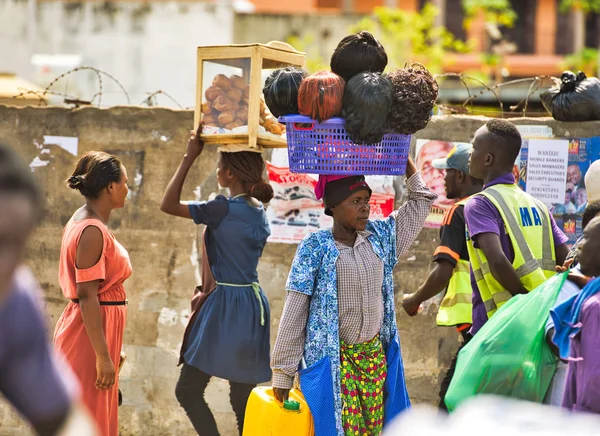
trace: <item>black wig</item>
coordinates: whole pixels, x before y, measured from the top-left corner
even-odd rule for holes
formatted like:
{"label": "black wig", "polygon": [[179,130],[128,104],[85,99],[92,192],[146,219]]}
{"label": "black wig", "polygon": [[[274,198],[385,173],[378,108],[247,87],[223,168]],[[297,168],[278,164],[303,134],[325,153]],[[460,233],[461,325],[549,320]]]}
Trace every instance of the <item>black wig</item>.
{"label": "black wig", "polygon": [[353,142],[359,144],[373,144],[381,141],[383,136],[386,132],[387,123],[386,122],[392,101],[392,86],[390,80],[378,73],[365,72],[355,75],[346,85],[343,100],[342,116],[344,117],[346,130]]}
{"label": "black wig", "polygon": [[359,73],[366,72],[377,72],[382,73],[387,65],[388,58],[384,48],[374,36],[369,31],[361,31],[361,32],[347,36],[340,41],[333,54],[330,61],[330,66],[332,71],[340,76],[347,82],[354,76]]}
{"label": "black wig", "polygon": [[389,113],[388,126],[394,132],[404,134],[412,134],[426,127],[429,120],[438,95],[438,84],[432,74],[423,65],[416,63],[405,64],[403,69],[397,69],[386,75],[392,84],[392,106]]}
{"label": "black wig", "polygon": [[286,67],[273,71],[267,78],[263,90],[265,102],[271,113],[276,117],[288,114],[298,114],[298,90],[303,79],[307,76],[307,72],[303,69],[296,67]]}

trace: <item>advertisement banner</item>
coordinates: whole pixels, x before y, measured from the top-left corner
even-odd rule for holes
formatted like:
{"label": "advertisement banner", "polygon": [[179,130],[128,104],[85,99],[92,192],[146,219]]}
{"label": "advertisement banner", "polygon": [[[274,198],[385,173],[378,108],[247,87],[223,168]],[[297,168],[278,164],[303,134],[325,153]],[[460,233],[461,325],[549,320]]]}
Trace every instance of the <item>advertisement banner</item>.
{"label": "advertisement banner", "polygon": [[[318,175],[300,174],[290,172],[287,161],[287,149],[277,149],[273,151],[271,162],[267,162],[268,179],[274,191],[274,197],[267,209],[267,216],[272,234],[267,242],[274,242],[296,244],[309,234],[317,230],[332,227],[333,221],[331,217],[325,215],[322,201],[316,199],[314,191],[318,179]],[[371,199],[371,219],[378,219],[386,217],[394,210],[395,198],[395,192],[393,186],[393,176],[367,176],[366,180],[373,191]]]}

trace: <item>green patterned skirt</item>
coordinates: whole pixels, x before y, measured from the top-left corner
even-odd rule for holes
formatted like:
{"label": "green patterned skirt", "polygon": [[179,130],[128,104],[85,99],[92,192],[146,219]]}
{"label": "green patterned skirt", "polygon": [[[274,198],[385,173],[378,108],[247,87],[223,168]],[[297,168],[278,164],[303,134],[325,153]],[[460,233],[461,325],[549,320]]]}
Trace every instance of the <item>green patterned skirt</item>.
{"label": "green patterned skirt", "polygon": [[381,433],[383,425],[384,409],[384,398],[383,394],[387,371],[386,359],[380,339],[377,335],[373,340],[360,344],[345,344],[342,340],[340,349],[341,359],[341,388],[343,408],[342,415],[342,421],[345,435],[364,435],[375,436]]}

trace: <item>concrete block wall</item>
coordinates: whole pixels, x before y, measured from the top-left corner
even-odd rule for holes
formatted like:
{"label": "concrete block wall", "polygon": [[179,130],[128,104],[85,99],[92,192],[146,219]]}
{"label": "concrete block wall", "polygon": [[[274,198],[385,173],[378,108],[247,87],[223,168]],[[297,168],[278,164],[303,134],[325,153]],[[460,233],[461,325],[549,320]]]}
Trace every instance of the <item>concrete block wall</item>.
{"label": "concrete block wall", "polygon": [[[0,141],[15,147],[29,163],[36,157],[49,162],[46,166],[36,168],[34,173],[46,191],[46,216],[30,241],[26,262],[33,270],[45,292],[50,332],[66,304],[57,282],[57,269],[62,228],[76,209],[82,205],[82,198],[67,188],[64,181],[72,171],[78,158],[57,146],[43,146],[43,135],[79,137],[79,157],[86,151],[100,149],[116,154],[127,167],[132,187],[131,197],[125,208],[114,212],[109,225],[121,243],[130,251],[134,273],[126,284],[130,304],[124,346],[128,357],[121,376],[124,403],[120,410],[121,435],[194,435],[194,431],[176,400],[174,390],[179,371],[176,365],[182,336],[190,311],[189,300],[198,279],[198,240],[200,229],[190,221],[169,217],[159,211],[159,203],[163,192],[183,153],[193,118],[193,112],[154,108],[116,107],[109,109],[20,108],[0,106]],[[415,403],[437,403],[438,384],[458,344],[457,334],[452,328],[436,328],[434,313],[408,318],[399,305],[402,294],[415,291],[429,270],[431,256],[438,243],[438,230],[424,229],[395,271],[398,317],[409,392]],[[271,329],[274,341],[283,304],[285,280],[295,251],[295,245],[268,244],[259,265],[259,277],[272,308]],[[417,137],[467,142],[485,119],[469,117],[436,117]],[[217,189],[215,167],[217,153],[209,146],[191,171],[182,196],[187,199],[206,198]],[[236,435],[236,421],[229,405],[227,382],[215,379],[208,389],[207,396],[223,435]],[[593,136],[600,123],[568,124],[546,119],[519,119],[514,122],[550,125],[558,136]],[[4,402],[0,400],[0,435],[28,435],[27,427]]]}

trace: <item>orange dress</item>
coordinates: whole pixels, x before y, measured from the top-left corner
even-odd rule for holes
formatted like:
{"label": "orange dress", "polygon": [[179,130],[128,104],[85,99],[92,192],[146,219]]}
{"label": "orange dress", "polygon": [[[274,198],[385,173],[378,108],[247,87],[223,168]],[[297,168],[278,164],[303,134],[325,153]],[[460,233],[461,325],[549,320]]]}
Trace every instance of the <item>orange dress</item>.
{"label": "orange dress", "polygon": [[[126,300],[126,294],[123,285],[124,281],[131,275],[132,271],[128,253],[102,222],[96,219],[85,219],[77,222],[71,219],[64,228],[61,248],[59,270],[59,283],[65,297],[69,299],[77,299],[77,283],[101,280],[98,292],[99,301],[110,301],[121,302]],[[57,323],[54,335],[54,342],[56,349],[63,353],[78,378],[81,385],[82,399],[95,419],[102,435],[107,436],[118,436],[118,380],[110,390],[99,390],[95,387],[96,375],[96,359],[94,350],[85,329],[79,305],[72,301],[66,307]],[[118,369],[126,318],[126,305],[100,305],[103,329],[111,359]],[[101,230],[103,237],[103,250],[100,260],[92,268],[81,270],[76,267],[76,256],[78,243],[84,229],[89,226],[95,226]]]}

